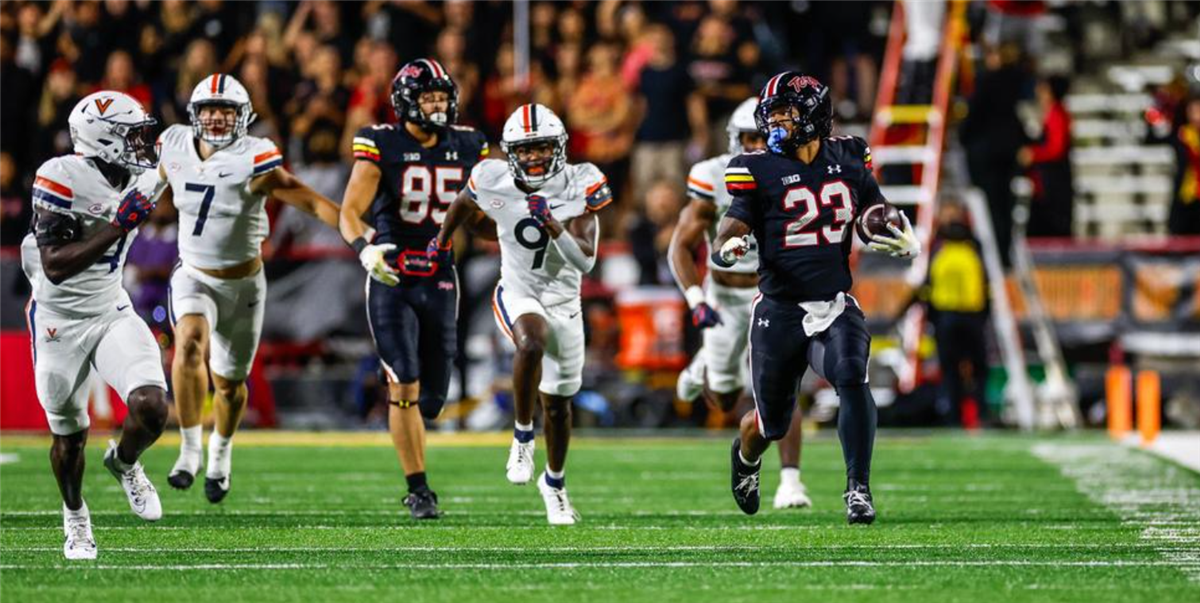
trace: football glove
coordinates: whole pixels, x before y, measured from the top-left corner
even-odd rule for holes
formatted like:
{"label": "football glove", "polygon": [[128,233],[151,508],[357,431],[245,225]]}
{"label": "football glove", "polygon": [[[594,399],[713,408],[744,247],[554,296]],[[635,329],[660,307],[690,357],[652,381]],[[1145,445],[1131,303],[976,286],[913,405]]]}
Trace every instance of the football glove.
{"label": "football glove", "polygon": [[903,258],[915,257],[921,253],[921,244],[913,230],[910,221],[902,211],[900,214],[903,225],[902,229],[889,223],[887,227],[895,236],[894,238],[881,235],[872,235],[872,242],[868,244],[868,248],[874,251],[889,253],[892,257]]}
{"label": "football glove", "polygon": [[743,236],[731,238],[725,242],[719,250],[713,254],[713,261],[719,266],[726,268],[731,267],[750,250],[751,246],[748,234]]}
{"label": "football glove", "polygon": [[722,324],[722,320],[719,313],[704,301],[691,310],[692,321],[694,326],[703,329]]}
{"label": "football glove", "polygon": [[394,287],[399,284],[399,277],[396,271],[386,262],[385,255],[397,247],[392,244],[385,244],[381,245],[366,245],[359,254],[360,262],[371,278],[385,285]]}
{"label": "football glove", "polygon": [[452,256],[451,252],[452,244],[450,240],[443,246],[439,245],[437,237],[436,236],[429,241],[426,250],[426,254],[430,260],[442,265],[452,262]]}
{"label": "football glove", "polygon": [[529,195],[527,198],[528,208],[530,215],[541,224],[544,224],[552,218],[547,199],[540,195]]}
{"label": "football glove", "polygon": [[113,225],[127,233],[135,229],[148,218],[155,206],[146,195],[134,188],[128,192],[119,204],[117,212],[112,222]]}

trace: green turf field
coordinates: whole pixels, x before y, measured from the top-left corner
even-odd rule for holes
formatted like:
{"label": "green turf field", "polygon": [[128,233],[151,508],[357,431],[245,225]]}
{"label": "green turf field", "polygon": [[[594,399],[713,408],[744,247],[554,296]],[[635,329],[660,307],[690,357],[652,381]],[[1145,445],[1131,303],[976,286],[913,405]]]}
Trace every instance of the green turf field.
{"label": "green turf field", "polygon": [[4,602],[172,601],[232,603],[236,601],[495,601],[672,601],[827,601],[847,596],[866,601],[1200,601],[1200,477],[1155,458],[1090,437],[1046,441],[1014,436],[883,434],[877,445],[872,483],[880,518],[873,527],[846,526],[840,495],[844,483],[840,447],[827,432],[805,444],[803,477],[816,504],[813,510],[774,511],[769,502],[778,478],[775,452],[767,454],[763,511],[750,518],[738,512],[728,491],[728,438],[644,439],[577,438],[570,457],[567,487],[584,521],[573,528],[548,528],[535,486],[513,487],[504,480],[505,447],[435,443],[430,451],[431,483],[440,494],[445,518],[415,526],[401,510],[402,482],[390,447],[358,444],[338,446],[339,435],[315,435],[308,439],[325,445],[242,445],[236,448],[232,494],[218,507],[205,502],[201,485],[185,493],[170,490],[164,479],[176,452],[171,444],[158,445],[148,456],[149,473],[161,491],[165,518],[147,526],[129,512],[123,495],[101,464],[101,439],[92,439],[85,488],[101,556],[94,562],[63,561],[60,505],[43,442],[0,437],[0,582]]}

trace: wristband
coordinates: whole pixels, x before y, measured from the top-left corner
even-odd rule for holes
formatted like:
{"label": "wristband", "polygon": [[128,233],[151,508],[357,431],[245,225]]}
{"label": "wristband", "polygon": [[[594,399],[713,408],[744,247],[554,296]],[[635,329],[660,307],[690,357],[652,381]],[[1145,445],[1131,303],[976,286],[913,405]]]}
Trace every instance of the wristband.
{"label": "wristband", "polygon": [[365,238],[360,236],[350,243],[350,246],[354,249],[355,253],[361,255],[363,249],[369,245],[369,242]]}
{"label": "wristband", "polygon": [[684,293],[685,298],[690,309],[694,309],[701,304],[706,302],[706,297],[703,289],[697,285],[692,285],[685,290]]}

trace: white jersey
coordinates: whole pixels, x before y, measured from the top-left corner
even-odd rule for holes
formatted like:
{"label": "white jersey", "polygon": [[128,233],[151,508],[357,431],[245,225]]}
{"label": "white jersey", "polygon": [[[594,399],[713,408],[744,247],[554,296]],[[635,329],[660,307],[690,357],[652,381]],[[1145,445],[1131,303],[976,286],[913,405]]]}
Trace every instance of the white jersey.
{"label": "white jersey", "polygon": [[[122,191],[112,187],[99,170],[88,160],[76,154],[49,159],[37,171],[31,200],[35,209],[73,215],[82,222],[83,239],[91,238],[99,229],[109,228],[126,193],[135,187],[148,197],[153,198],[161,191],[163,184],[154,170],[148,170],[133,179]],[[93,316],[112,311],[114,306],[128,303],[128,296],[122,286],[122,270],[130,247],[136,236],[136,229],[119,238],[94,265],[56,285],[47,278],[42,267],[40,254],[34,233],[27,234],[22,243],[22,267],[33,288],[33,298],[41,306],[64,316]]]}
{"label": "white jersey", "polygon": [[[724,174],[729,162],[735,155],[727,153],[698,162],[691,168],[688,178],[688,197],[715,204],[716,216],[707,234],[708,242],[711,248],[712,241],[716,240],[719,224],[729,208],[733,199],[724,184]],[[757,246],[754,246],[731,267],[727,268],[716,265],[709,255],[708,264],[709,270],[714,271],[744,273],[756,273],[759,264]]]}
{"label": "white jersey", "polygon": [[270,234],[265,204],[266,197],[250,192],[250,180],[282,166],[282,154],[272,141],[246,135],[202,162],[190,126],[173,125],[160,134],[160,166],[171,185],[174,203],[179,213],[179,251],[182,261],[192,266],[205,269],[224,269],[242,264],[260,256],[262,241]]}
{"label": "white jersey", "polygon": [[[501,283],[504,290],[518,296],[538,299],[545,307],[579,300],[582,272],[568,263],[551,242],[549,233],[530,216],[527,199],[529,195],[518,188],[506,162],[496,159],[487,159],[475,165],[467,185],[469,193],[483,212],[496,223],[501,253]],[[612,194],[604,175],[592,163],[570,164],[534,194],[546,197],[551,214],[561,222],[597,211],[612,201]]]}

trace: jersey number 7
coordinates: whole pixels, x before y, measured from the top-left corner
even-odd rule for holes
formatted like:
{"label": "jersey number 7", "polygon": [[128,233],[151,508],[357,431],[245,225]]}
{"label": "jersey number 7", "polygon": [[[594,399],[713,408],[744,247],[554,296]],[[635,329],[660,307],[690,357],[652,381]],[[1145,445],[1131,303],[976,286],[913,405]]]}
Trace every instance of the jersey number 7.
{"label": "jersey number 7", "polygon": [[[801,186],[789,188],[782,199],[783,211],[790,213],[801,207],[801,214],[794,220],[790,221],[785,225],[784,240],[784,248],[790,248],[819,245],[822,237],[827,243],[834,244],[841,243],[844,238],[847,224],[853,219],[850,190],[842,180],[836,180],[824,184],[820,190],[818,207],[818,197],[809,187]],[[835,205],[832,223],[819,229],[814,228],[806,230],[820,215],[821,208]]]}

